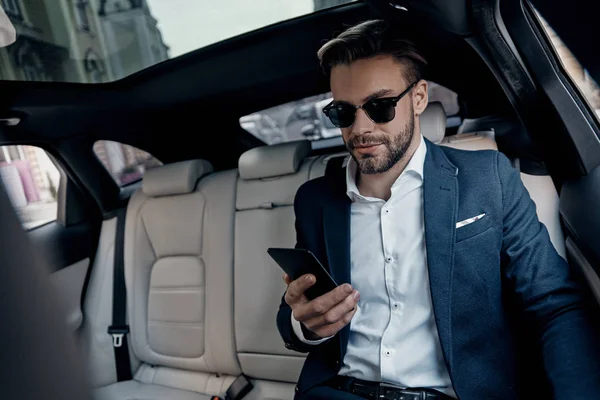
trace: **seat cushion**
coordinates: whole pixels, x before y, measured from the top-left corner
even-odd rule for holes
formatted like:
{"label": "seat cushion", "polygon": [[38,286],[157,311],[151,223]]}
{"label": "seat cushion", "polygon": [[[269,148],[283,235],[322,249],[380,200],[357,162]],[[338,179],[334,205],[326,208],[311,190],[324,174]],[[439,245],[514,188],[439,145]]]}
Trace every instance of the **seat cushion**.
{"label": "seat cushion", "polygon": [[162,400],[166,399],[173,400],[210,400],[212,396],[189,391],[171,388],[165,386],[150,384],[144,384],[134,380],[130,381],[126,381],[100,388],[95,390],[94,395],[94,400]]}
{"label": "seat cushion", "polygon": [[[209,400],[213,396],[190,391],[177,389],[153,384],[146,384],[135,381],[126,381],[98,389],[94,393],[94,400],[185,400]],[[244,397],[245,400],[293,400],[295,384],[269,381],[252,380],[254,387],[251,392]]]}
{"label": "seat cushion", "polygon": [[244,400],[293,400],[295,393],[295,385],[291,383],[287,383],[261,380],[252,380],[254,387],[244,398]]}

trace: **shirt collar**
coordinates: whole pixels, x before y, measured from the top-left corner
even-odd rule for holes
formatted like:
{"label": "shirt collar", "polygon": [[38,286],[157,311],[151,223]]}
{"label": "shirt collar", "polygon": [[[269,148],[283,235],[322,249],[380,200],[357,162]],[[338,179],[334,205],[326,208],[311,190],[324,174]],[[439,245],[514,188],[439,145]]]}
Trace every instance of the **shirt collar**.
{"label": "shirt collar", "polygon": [[[427,151],[427,147],[423,137],[421,136],[419,145],[409,162],[401,174],[392,186],[392,192],[398,186],[401,178],[405,175],[412,175],[423,181],[424,172],[424,164]],[[356,181],[358,166],[355,160],[351,156],[346,168],[346,185],[347,189],[346,193],[350,200],[354,201],[358,198],[365,198],[360,193],[357,186]]]}

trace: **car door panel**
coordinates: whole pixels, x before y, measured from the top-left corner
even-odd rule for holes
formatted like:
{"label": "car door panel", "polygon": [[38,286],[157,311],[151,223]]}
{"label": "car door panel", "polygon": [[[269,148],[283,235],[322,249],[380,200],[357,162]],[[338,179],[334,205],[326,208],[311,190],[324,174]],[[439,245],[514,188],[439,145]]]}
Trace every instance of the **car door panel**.
{"label": "car door panel", "polygon": [[567,238],[566,242],[566,246],[569,256],[570,264],[577,267],[581,272],[586,280],[593,295],[597,302],[600,304],[600,278],[598,274],[574,241],[570,238]]}
{"label": "car door panel", "polygon": [[579,179],[566,182],[562,187],[560,199],[560,212],[566,229],[567,239],[567,249],[571,263],[577,265],[589,284],[592,291],[600,303],[600,243],[600,210],[597,205],[600,198],[600,166],[587,175]]}
{"label": "car door panel", "polygon": [[72,331],[77,331],[83,323],[83,315],[81,305],[81,297],[86,279],[90,262],[90,258],[85,258],[71,265],[66,266],[51,274],[50,279],[54,288],[57,292],[57,296],[61,299],[66,313],[66,321],[68,328]]}
{"label": "car door panel", "polygon": [[54,221],[47,224],[31,230],[29,232],[30,239],[35,246],[43,251],[49,259],[49,264],[54,272],[72,265],[91,256],[97,243],[98,236],[97,231],[91,223],[87,222],[82,222],[68,226],[64,226],[61,222]]}

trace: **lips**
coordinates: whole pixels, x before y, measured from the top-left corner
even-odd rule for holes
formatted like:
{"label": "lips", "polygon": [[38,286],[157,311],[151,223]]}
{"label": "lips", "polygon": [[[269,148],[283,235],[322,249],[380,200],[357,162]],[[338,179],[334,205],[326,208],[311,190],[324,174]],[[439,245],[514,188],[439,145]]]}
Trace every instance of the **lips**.
{"label": "lips", "polygon": [[369,144],[357,146],[354,147],[357,152],[362,154],[366,154],[371,153],[377,149],[382,144],[379,143],[375,144]]}
{"label": "lips", "polygon": [[381,145],[381,143],[364,143],[366,144],[354,145],[355,148],[366,148],[375,147]]}

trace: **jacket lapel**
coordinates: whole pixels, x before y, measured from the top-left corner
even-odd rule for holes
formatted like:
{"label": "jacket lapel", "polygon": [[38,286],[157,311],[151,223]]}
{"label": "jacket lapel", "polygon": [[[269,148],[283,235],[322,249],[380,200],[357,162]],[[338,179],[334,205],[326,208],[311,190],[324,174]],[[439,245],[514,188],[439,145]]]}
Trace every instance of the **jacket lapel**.
{"label": "jacket lapel", "polygon": [[437,328],[444,357],[450,373],[452,373],[451,298],[452,279],[454,259],[454,247],[455,227],[458,205],[458,185],[457,178],[458,170],[446,157],[442,150],[437,146],[426,140],[428,150],[425,161],[423,191],[425,230],[425,235],[431,294]]}
{"label": "jacket lapel", "polygon": [[[325,244],[328,264],[331,275],[338,285],[351,282],[350,247],[350,230],[351,202],[345,192],[345,178],[339,177],[333,185],[333,196],[323,206],[323,225]],[[341,361],[345,355],[345,351],[349,337],[350,325],[348,324],[340,333],[339,352]]]}
{"label": "jacket lapel", "polygon": [[327,257],[331,275],[339,286],[344,283],[350,283],[350,207],[351,203],[344,192],[343,196],[336,196],[335,201],[329,201],[323,207],[323,226]]}

